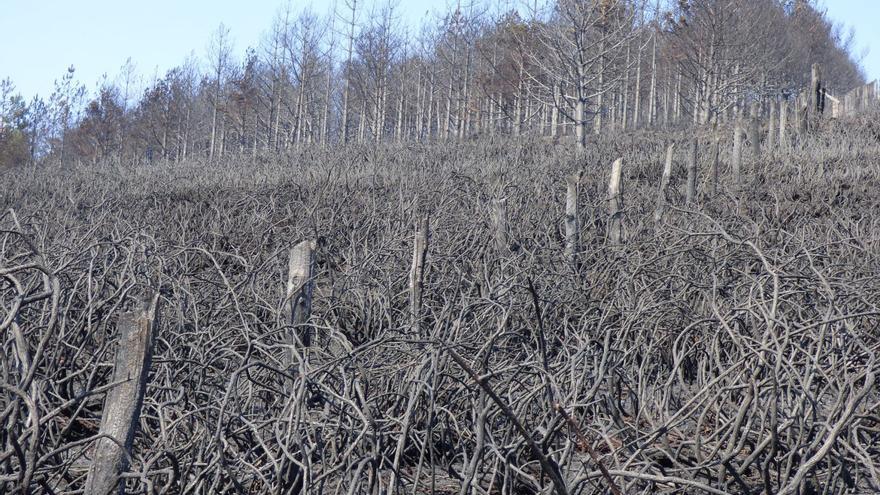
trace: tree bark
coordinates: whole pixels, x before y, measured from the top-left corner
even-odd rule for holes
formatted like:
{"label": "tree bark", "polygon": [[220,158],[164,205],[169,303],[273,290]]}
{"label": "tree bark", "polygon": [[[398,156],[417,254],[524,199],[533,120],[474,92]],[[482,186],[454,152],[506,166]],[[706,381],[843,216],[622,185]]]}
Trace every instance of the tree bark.
{"label": "tree bark", "polygon": [[112,383],[119,383],[106,394],[99,435],[106,436],[97,440],[93,462],[86,479],[85,494],[109,495],[115,492],[123,493],[120,476],[127,468],[133,442],[139,423],[139,419],[151,364],[153,341],[158,328],[159,312],[159,295],[155,294],[150,300],[139,303],[139,307],[120,316],[117,326],[119,333]]}
{"label": "tree bark", "polygon": [[658,199],[654,215],[655,224],[661,222],[665,213],[666,207],[669,201],[669,186],[672,173],[674,153],[674,144],[670,144],[667,148],[664,166],[661,177]]}
{"label": "tree bark", "polygon": [[718,189],[719,176],[720,168],[720,148],[721,138],[716,136],[714,144],[714,153],[712,165],[712,193],[713,197],[717,195]]}
{"label": "tree bark", "polygon": [[779,104],[779,145],[782,147],[787,147],[787,142],[788,108],[787,102],[785,100],[781,100]]}
{"label": "tree bark", "polygon": [[756,160],[761,158],[761,147],[759,127],[760,126],[759,117],[759,107],[757,103],[753,103],[751,106],[750,111],[748,127],[748,136],[753,156]]}
{"label": "tree bark", "polygon": [[428,241],[429,221],[426,215],[416,226],[414,238],[413,253],[413,260],[409,276],[409,291],[411,323],[414,332],[418,335],[420,332],[420,327],[422,295],[424,275],[424,268],[428,247]]}
{"label": "tree bark", "polygon": [[775,101],[770,100],[769,109],[768,126],[767,139],[767,146],[771,154],[775,153],[776,143],[777,128],[776,115],[776,111],[777,107]]}
{"label": "tree bark", "polygon": [[504,253],[510,250],[507,206],[507,202],[505,198],[492,200],[491,218],[494,232],[495,248],[498,253]]}
{"label": "tree bark", "polygon": [[732,165],[733,181],[735,186],[739,187],[741,183],[741,173],[743,152],[742,137],[743,132],[742,129],[741,118],[737,117],[734,129],[734,137],[732,157]]}
{"label": "tree bark", "polygon": [[294,366],[296,362],[296,353],[295,348],[301,344],[309,348],[312,344],[312,331],[307,325],[311,312],[314,281],[314,251],[316,244],[312,239],[301,242],[290,250],[284,309],[285,324],[289,326],[287,344],[291,346],[288,359],[288,366]]}
{"label": "tree bark", "polygon": [[698,149],[698,143],[696,138],[691,140],[688,156],[687,169],[687,178],[686,201],[687,204],[695,204],[697,199],[697,185],[698,163],[697,157]]}
{"label": "tree bark", "polygon": [[624,196],[622,178],[622,159],[619,158],[613,163],[609,182],[608,193],[608,202],[609,216],[607,237],[608,241],[611,245],[616,246],[623,244],[624,240],[624,224],[623,220],[624,210]]}

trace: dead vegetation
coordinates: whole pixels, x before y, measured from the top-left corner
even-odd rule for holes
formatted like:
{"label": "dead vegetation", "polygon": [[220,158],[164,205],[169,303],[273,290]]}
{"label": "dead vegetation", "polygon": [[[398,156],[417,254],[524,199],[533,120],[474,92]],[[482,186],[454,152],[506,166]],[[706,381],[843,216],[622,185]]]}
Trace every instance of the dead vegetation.
{"label": "dead vegetation", "polygon": [[[0,218],[0,374],[0,491],[7,493],[72,493],[83,489],[96,445],[105,395],[111,388],[119,315],[157,292],[161,311],[153,343],[152,365],[124,484],[130,493],[557,493],[862,493],[880,490],[880,395],[875,384],[880,317],[880,148],[873,123],[831,128],[808,144],[743,163],[742,188],[732,187],[728,141],[723,145],[717,195],[711,194],[712,138],[701,139],[696,201],[685,204],[687,140],[678,141],[663,216],[653,221],[668,140],[652,134],[598,143],[580,154],[532,141],[346,148],[327,152],[307,148],[278,160],[231,159],[211,166],[196,161],[133,168],[102,166],[15,172],[5,175]],[[288,250],[305,239],[316,241],[310,347],[284,322]],[[608,181],[612,160],[622,157],[624,243],[608,242]],[[417,315],[410,308],[414,233],[426,216],[431,219]],[[566,222],[566,177],[580,176],[577,222]],[[492,204],[506,198],[507,249],[499,249]],[[566,252],[569,225],[580,229],[575,253]]]}

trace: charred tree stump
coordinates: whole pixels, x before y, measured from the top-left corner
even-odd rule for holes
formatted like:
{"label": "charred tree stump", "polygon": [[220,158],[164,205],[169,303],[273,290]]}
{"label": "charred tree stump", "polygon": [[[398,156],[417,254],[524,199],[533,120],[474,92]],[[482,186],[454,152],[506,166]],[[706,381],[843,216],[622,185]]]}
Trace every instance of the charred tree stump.
{"label": "charred tree stump", "polygon": [[137,430],[151,363],[153,342],[158,327],[159,307],[159,297],[157,293],[149,301],[141,301],[136,309],[121,315],[117,324],[119,334],[112,380],[117,385],[109,390],[105,400],[99,433],[102,437],[96,442],[94,459],[87,476],[84,492],[89,494],[108,495],[115,492],[122,493],[121,474],[127,469],[133,441]]}
{"label": "charred tree stump", "polygon": [[[287,344],[295,347],[299,345],[310,348],[314,336],[312,330],[308,325],[311,311],[314,282],[314,259],[315,241],[307,240],[301,242],[290,250],[284,309],[285,322],[291,329],[287,338]],[[294,365],[296,352],[292,347],[288,361],[288,365]]]}
{"label": "charred tree stump", "polygon": [[501,198],[492,200],[491,210],[490,213],[494,234],[495,249],[499,254],[508,253],[511,249],[509,237],[509,232],[507,208],[507,202],[506,198]]}
{"label": "charred tree stump", "polygon": [[409,275],[409,299],[411,322],[412,327],[416,334],[420,332],[421,309],[425,262],[428,249],[428,239],[429,221],[426,215],[415,227],[413,250],[413,260]]}
{"label": "charred tree stump", "polygon": [[694,204],[697,200],[697,186],[698,164],[697,158],[698,148],[697,138],[695,138],[691,141],[688,155],[687,170],[687,177],[686,200],[686,204]]}
{"label": "charred tree stump", "polygon": [[608,222],[607,238],[609,243],[614,246],[622,245],[625,241],[624,224],[623,218],[624,214],[624,195],[622,179],[622,158],[618,158],[613,164],[609,183],[608,194],[609,224]]}
{"label": "charred tree stump", "polygon": [[818,120],[824,111],[824,104],[825,100],[824,95],[824,88],[822,82],[822,73],[820,64],[814,63],[811,68],[811,84],[809,105],[810,113],[813,118],[810,123],[812,127],[818,124]]}
{"label": "charred tree stump", "polygon": [[669,199],[669,186],[671,179],[675,144],[670,144],[667,148],[664,166],[661,177],[658,199],[654,214],[654,220],[657,224],[662,221]]}

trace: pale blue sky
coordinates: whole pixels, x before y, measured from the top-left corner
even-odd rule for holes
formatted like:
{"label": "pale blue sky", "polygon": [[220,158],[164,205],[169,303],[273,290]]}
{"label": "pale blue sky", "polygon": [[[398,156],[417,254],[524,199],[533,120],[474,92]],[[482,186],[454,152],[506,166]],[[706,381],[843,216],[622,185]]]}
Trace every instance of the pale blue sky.
{"label": "pale blue sky", "polygon": [[[270,26],[273,15],[287,0],[0,0],[0,78],[11,77],[18,90],[27,97],[37,94],[48,96],[55,81],[73,64],[76,68],[76,77],[92,92],[103,73],[114,79],[129,56],[134,61],[140,74],[148,79],[181,63],[191,53],[202,58],[211,34],[221,22],[230,28],[238,57],[249,46],[257,46],[262,35]],[[824,0],[831,17],[855,28],[859,53],[870,48],[864,62],[870,80],[880,75],[880,0]],[[450,0],[398,0],[398,8],[402,21],[416,29],[427,18],[426,11],[445,10]],[[331,0],[292,0],[292,6],[295,12],[310,3],[318,12],[328,9]]]}

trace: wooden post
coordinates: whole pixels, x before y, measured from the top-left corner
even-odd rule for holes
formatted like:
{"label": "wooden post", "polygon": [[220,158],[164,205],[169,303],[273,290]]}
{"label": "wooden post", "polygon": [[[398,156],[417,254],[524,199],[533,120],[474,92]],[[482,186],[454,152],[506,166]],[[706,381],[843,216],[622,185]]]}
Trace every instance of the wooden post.
{"label": "wooden post", "polygon": [[737,118],[734,127],[734,135],[732,163],[733,183],[738,187],[741,182],[741,174],[743,150],[742,139],[743,132],[740,118]]}
{"label": "wooden post", "polygon": [[659,194],[654,216],[654,221],[658,223],[661,222],[663,217],[668,200],[668,190],[672,172],[674,149],[675,144],[670,144],[667,148],[664,166],[661,177]]}
{"label": "wooden post", "polygon": [[492,200],[492,208],[490,214],[494,232],[495,245],[496,249],[500,254],[509,251],[508,217],[507,214],[506,197]]}
{"label": "wooden post", "polygon": [[805,98],[799,95],[797,102],[796,126],[798,137],[797,143],[801,143],[800,137],[807,132],[808,128],[809,114],[809,103],[804,102]]}
{"label": "wooden post", "polygon": [[[310,316],[314,282],[314,250],[317,244],[312,240],[304,240],[290,250],[287,285],[285,298],[284,315],[286,323],[292,327],[286,341],[289,345],[296,346],[300,343],[307,348],[312,345],[312,330],[306,326]],[[295,349],[290,349],[288,364],[292,366],[295,362]]]}
{"label": "wooden post", "polygon": [[819,63],[813,63],[811,69],[811,84],[809,105],[809,113],[818,116],[822,111],[822,99],[821,68]]}
{"label": "wooden post", "polygon": [[565,178],[566,184],[565,223],[565,234],[566,238],[565,251],[565,255],[572,267],[577,268],[577,254],[580,250],[579,243],[580,228],[578,204],[578,193],[580,178],[580,174],[573,174]]}
{"label": "wooden post", "polygon": [[697,139],[695,138],[691,141],[688,155],[687,170],[687,178],[686,201],[688,204],[692,204],[696,203],[697,197],[697,179],[698,165],[697,158],[698,146]]}
{"label": "wooden post", "polygon": [[776,146],[776,134],[777,130],[776,117],[776,113],[777,107],[775,102],[771,101],[769,107],[767,142],[767,146],[770,154],[774,154]]}
{"label": "wooden post", "polygon": [[787,139],[788,111],[788,106],[786,100],[781,100],[779,103],[779,147],[786,148],[788,144]]}
{"label": "wooden post", "polygon": [[119,475],[127,469],[133,442],[137,429],[151,363],[153,340],[158,327],[159,313],[159,295],[155,294],[151,300],[140,302],[135,310],[121,314],[117,326],[119,334],[114,367],[111,382],[119,384],[109,390],[105,399],[99,434],[107,436],[98,439],[95,445],[94,459],[87,476],[84,493],[106,495],[122,491]]}
{"label": "wooden post", "polygon": [[607,237],[609,242],[613,245],[621,245],[624,241],[624,225],[623,221],[624,207],[624,195],[622,179],[622,157],[613,162],[609,184],[608,192],[609,200],[609,217]]}
{"label": "wooden post", "polygon": [[413,259],[411,269],[409,275],[409,291],[411,324],[414,331],[418,333],[420,329],[421,308],[425,261],[428,249],[428,239],[429,221],[427,216],[424,216],[415,228],[413,251]]}

